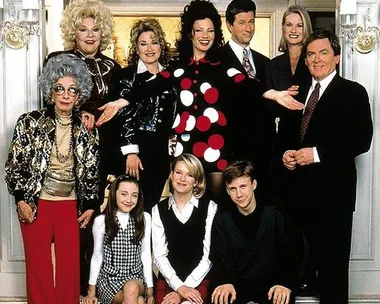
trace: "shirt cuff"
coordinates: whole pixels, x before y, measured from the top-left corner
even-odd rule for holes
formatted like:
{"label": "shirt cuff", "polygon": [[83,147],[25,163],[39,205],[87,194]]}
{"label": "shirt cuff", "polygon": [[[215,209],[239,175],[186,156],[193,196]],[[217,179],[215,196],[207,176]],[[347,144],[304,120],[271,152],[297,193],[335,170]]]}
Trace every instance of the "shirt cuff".
{"label": "shirt cuff", "polygon": [[130,145],[122,146],[121,149],[122,154],[125,155],[135,153],[137,153],[135,154],[139,153],[139,146],[135,144]]}
{"label": "shirt cuff", "polygon": [[313,147],[313,153],[314,163],[320,163],[320,160],[317,149],[316,147]]}
{"label": "shirt cuff", "polygon": [[183,285],[185,284],[178,278],[174,278],[176,279],[171,280],[171,284],[173,289],[174,290],[176,291]]}

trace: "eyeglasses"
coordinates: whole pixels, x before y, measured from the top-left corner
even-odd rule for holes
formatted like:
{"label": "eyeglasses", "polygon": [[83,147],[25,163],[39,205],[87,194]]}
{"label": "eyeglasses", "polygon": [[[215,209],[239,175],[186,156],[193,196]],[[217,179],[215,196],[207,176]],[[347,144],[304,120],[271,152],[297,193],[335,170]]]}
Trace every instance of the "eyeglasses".
{"label": "eyeglasses", "polygon": [[75,97],[79,93],[78,89],[74,87],[70,87],[67,89],[60,85],[56,85],[58,86],[53,87],[54,92],[55,90],[56,95],[60,96],[62,95],[67,91],[69,96],[71,97]]}

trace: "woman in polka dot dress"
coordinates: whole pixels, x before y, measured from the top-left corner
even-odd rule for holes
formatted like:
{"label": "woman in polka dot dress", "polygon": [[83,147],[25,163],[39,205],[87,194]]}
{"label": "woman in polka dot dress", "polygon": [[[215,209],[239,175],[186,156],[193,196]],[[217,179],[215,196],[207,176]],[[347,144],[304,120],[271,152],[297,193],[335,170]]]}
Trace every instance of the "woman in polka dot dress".
{"label": "woman in polka dot dress", "polygon": [[[248,98],[258,102],[262,102],[262,96],[272,99],[285,106],[292,109],[300,109],[304,106],[295,101],[292,97],[296,92],[269,90],[262,84],[247,77],[241,72],[234,68],[228,68],[218,58],[218,53],[224,42],[221,27],[221,18],[217,10],[211,2],[202,0],[193,0],[185,7],[181,17],[181,26],[180,37],[175,44],[180,57],[164,71],[160,73],[154,78],[145,83],[118,102],[115,106],[117,109],[134,102],[137,96],[151,93],[155,90],[165,90],[171,87],[175,88],[178,96],[177,107],[177,113],[173,127],[177,136],[177,143],[174,155],[177,156],[183,153],[192,153],[200,159],[205,170],[207,178],[208,189],[213,198],[217,199],[223,190],[221,175],[222,170],[233,157],[233,138],[232,130],[234,101],[244,92],[244,98]],[[111,116],[114,109],[108,109]]]}

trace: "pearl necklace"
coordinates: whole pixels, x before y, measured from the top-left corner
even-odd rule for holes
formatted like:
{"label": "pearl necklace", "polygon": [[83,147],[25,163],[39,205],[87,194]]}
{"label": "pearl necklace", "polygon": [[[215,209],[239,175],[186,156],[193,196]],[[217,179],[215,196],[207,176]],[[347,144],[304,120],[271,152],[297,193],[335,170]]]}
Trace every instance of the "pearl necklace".
{"label": "pearl necklace", "polygon": [[61,126],[65,127],[71,125],[72,121],[72,115],[71,113],[68,117],[70,118],[69,122],[65,123],[63,122],[61,118],[57,112],[55,112],[56,122]]}

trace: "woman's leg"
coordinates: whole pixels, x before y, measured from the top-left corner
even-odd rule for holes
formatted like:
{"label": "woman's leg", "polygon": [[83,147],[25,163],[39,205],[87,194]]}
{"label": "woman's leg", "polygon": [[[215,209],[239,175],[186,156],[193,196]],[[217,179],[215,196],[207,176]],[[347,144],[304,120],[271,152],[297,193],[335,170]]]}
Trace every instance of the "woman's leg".
{"label": "woman's leg", "polygon": [[52,203],[43,200],[39,200],[38,209],[38,218],[31,224],[20,222],[23,239],[25,255],[26,273],[27,297],[28,304],[50,304],[54,302],[53,264],[52,266],[51,246],[53,238],[53,227],[52,222],[53,216]]}
{"label": "woman's leg", "polygon": [[77,202],[73,200],[64,201],[54,202],[54,224],[55,232],[54,236],[55,242],[56,270],[55,304],[60,304],[75,303],[79,302],[79,293],[80,287],[79,276],[79,226],[77,220]]}
{"label": "woman's leg", "polygon": [[113,304],[139,304],[141,301],[142,296],[144,293],[144,286],[142,282],[137,280],[130,280],[126,282],[121,291],[118,292],[115,296],[113,300]]}

